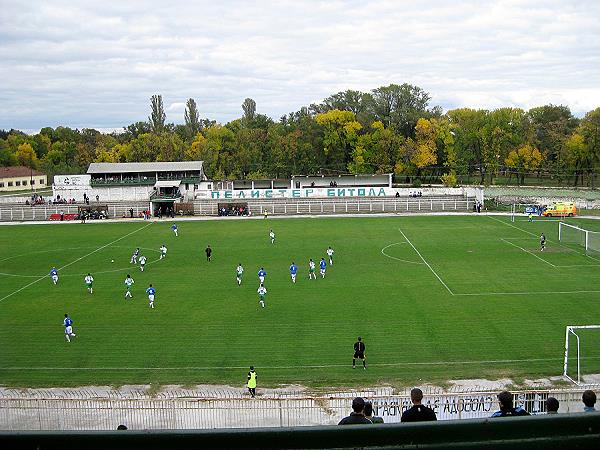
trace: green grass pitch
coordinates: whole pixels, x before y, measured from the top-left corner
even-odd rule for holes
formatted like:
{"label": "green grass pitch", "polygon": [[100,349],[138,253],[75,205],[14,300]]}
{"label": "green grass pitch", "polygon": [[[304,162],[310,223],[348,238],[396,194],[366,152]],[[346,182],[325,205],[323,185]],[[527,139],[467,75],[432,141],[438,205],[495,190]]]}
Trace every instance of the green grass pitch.
{"label": "green grass pitch", "polygon": [[[248,366],[256,366],[260,386],[286,384],[355,388],[386,383],[404,385],[464,378],[527,378],[562,374],[565,325],[600,324],[600,260],[583,255],[579,249],[557,243],[558,221],[541,219],[530,224],[522,218],[511,224],[508,217],[466,216],[436,216],[196,221],[179,222],[179,237],[175,237],[168,222],[110,223],[0,226],[0,384],[11,386],[51,386],[145,384],[244,384]],[[582,368],[585,373],[600,373],[600,329],[582,339]],[[308,281],[308,258],[319,261],[330,244],[335,249],[335,259],[324,280]],[[368,370],[351,370],[352,346],[359,334],[366,342]],[[266,309],[259,308],[257,272],[262,265],[268,271]],[[132,252],[138,245],[149,259],[145,273],[128,263]],[[64,342],[63,313],[70,313],[77,336],[71,343]],[[133,301],[125,301],[123,280],[129,271],[135,280]],[[149,309],[145,289],[151,282],[157,291],[154,311]],[[47,274],[52,266],[61,268],[59,285],[53,286]],[[293,260],[299,267],[298,283],[291,284],[288,268]],[[93,295],[88,294],[83,279],[89,271],[95,278]],[[235,268],[240,261],[245,269],[242,286],[235,282]],[[600,231],[600,222],[571,220],[581,226]],[[539,252],[539,236],[543,231],[548,239],[547,252]],[[158,248],[164,243],[168,248],[168,258],[158,262]],[[203,251],[208,243],[214,250],[212,263],[207,262]],[[276,232],[276,243],[271,245],[268,234],[271,227]]]}

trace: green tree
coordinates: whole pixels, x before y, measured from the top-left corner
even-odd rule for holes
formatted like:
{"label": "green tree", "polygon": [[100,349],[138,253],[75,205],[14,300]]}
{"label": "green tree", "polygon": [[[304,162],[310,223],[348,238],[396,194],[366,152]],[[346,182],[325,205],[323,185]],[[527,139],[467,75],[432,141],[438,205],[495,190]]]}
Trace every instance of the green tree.
{"label": "green tree", "polygon": [[149,120],[150,128],[154,134],[158,134],[165,130],[165,126],[166,116],[163,105],[162,95],[153,95],[151,98],[151,115],[149,116]]}
{"label": "green tree", "polygon": [[405,137],[414,137],[414,132],[418,118],[429,118],[440,114],[439,108],[428,110],[428,105],[431,98],[429,94],[419,87],[405,83],[401,85],[391,84],[387,86],[380,87],[372,91],[372,109],[375,119],[380,121],[387,127],[391,127]]}
{"label": "green tree", "polygon": [[243,114],[243,121],[247,126],[255,119],[256,113],[256,102],[250,98],[246,98],[242,104]]}
{"label": "green tree", "polygon": [[194,99],[189,98],[186,104],[186,108],[184,116],[185,121],[185,125],[187,129],[190,136],[195,136],[201,129],[199,115],[196,103]]}
{"label": "green tree", "polygon": [[587,113],[581,121],[579,128],[579,132],[582,136],[584,140],[588,157],[588,164],[586,168],[586,172],[588,175],[589,185],[594,189],[595,167],[600,161],[600,107]]}

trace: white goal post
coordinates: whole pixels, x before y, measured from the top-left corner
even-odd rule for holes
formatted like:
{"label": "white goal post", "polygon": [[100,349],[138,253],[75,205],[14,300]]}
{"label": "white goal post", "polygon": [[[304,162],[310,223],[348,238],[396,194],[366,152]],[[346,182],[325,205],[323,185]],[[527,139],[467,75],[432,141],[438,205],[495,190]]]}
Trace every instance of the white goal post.
{"label": "white goal post", "polygon": [[[600,329],[600,325],[581,325],[579,326],[567,326],[565,334],[565,352],[564,359],[563,376],[574,383],[578,385],[582,385],[581,378],[581,362],[580,341],[580,337],[576,331],[582,329]],[[577,374],[576,379],[572,378],[568,373],[569,365],[569,338],[571,334],[576,338],[577,348],[576,347],[577,365]]]}
{"label": "white goal post", "polygon": [[562,243],[569,243],[576,244],[584,248],[585,252],[588,253],[591,251],[600,252],[600,232],[595,232],[573,225],[561,221],[559,224],[559,241]]}

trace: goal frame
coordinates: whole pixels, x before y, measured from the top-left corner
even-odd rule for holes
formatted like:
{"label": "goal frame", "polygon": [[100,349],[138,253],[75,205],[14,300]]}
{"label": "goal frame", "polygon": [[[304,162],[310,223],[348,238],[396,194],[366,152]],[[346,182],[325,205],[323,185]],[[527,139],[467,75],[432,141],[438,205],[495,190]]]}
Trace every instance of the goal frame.
{"label": "goal frame", "polygon": [[560,221],[559,224],[558,238],[560,243],[562,241],[563,229],[563,227],[567,227],[584,233],[585,238],[585,242],[584,247],[586,253],[588,252],[589,244],[589,230],[584,229],[580,227],[566,223],[567,222]]}
{"label": "goal frame", "polygon": [[[579,386],[585,385],[581,381],[581,362],[580,341],[580,337],[575,331],[581,329],[600,329],[600,325],[570,325],[566,326],[565,337],[565,349],[563,371],[563,376],[575,384]],[[577,380],[573,379],[572,377],[568,375],[568,371],[569,365],[568,366],[569,350],[569,338],[571,334],[575,336],[577,344]]]}

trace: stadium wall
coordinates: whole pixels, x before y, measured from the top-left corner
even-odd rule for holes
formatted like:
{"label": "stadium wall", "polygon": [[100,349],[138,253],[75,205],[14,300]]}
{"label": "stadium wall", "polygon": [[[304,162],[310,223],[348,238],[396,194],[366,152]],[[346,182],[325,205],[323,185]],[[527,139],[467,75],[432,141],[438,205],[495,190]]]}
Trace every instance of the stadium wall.
{"label": "stadium wall", "polygon": [[[201,397],[198,392],[162,392],[153,397],[141,394],[124,396],[114,393],[105,398],[74,391],[71,395],[58,395],[48,390],[36,392],[4,391],[0,399],[0,429],[8,431],[29,430],[112,430],[119,424],[125,424],[131,429],[194,429],[311,426],[335,424],[350,412],[352,398],[359,395],[373,402],[374,414],[384,418],[385,423],[398,423],[403,411],[411,407],[409,391],[394,395],[385,395],[380,392],[351,392],[317,396],[310,396],[302,393],[279,395],[260,395],[253,400],[241,392],[213,393]],[[424,403],[434,409],[439,420],[472,419],[489,417],[499,408],[495,392],[473,392],[453,393],[430,389],[425,392]],[[559,400],[561,413],[582,412],[581,390],[532,390],[515,393],[515,402],[533,414],[545,414],[545,400],[551,395]]]}

